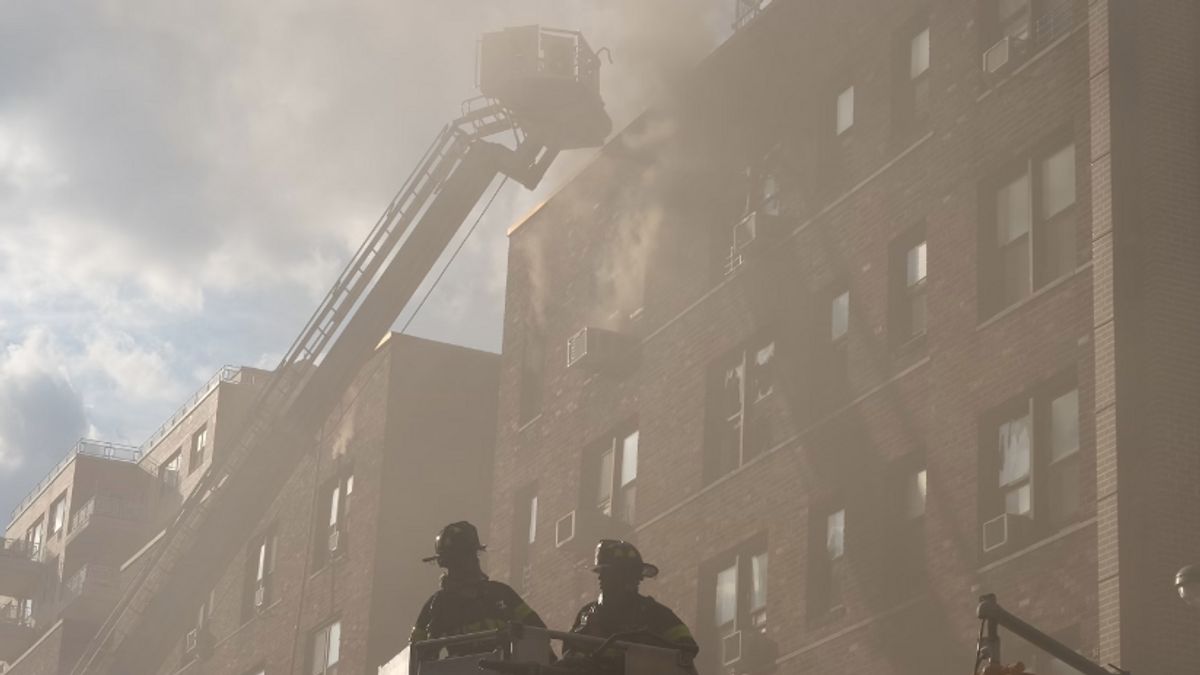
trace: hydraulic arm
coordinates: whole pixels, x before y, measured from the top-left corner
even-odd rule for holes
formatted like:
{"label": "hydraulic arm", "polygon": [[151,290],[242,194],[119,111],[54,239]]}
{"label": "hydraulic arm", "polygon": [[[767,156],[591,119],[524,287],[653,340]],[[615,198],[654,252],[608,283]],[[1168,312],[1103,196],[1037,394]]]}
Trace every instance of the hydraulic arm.
{"label": "hydraulic arm", "polygon": [[[494,179],[502,173],[531,189],[537,185],[560,148],[599,145],[609,129],[592,66],[599,63],[580,35],[529,27],[493,43],[511,51],[529,48],[519,40],[573,39],[575,69],[548,77],[539,63],[501,79],[494,64],[490,71],[498,99],[468,111],[441,131],[290,348],[254,404],[247,423],[220,464],[209,469],[148,555],[144,565],[73,669],[74,675],[152,673],[195,621],[195,610],[251,534],[257,515],[264,512],[279,491],[300,451],[310,444],[337,399],[393,323]],[[548,92],[558,107],[549,111],[541,109]],[[501,134],[513,136],[513,148],[496,142]],[[587,112],[586,129],[577,125],[573,117]],[[514,110],[530,111],[521,118]],[[533,89],[537,96],[521,93]]]}

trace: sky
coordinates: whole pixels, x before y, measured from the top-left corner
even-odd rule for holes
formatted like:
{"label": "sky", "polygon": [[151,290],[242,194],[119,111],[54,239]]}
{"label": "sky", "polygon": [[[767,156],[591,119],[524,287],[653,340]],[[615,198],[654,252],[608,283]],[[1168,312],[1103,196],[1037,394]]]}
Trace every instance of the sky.
{"label": "sky", "polygon": [[[138,445],[224,363],[273,368],[429,143],[474,92],[474,55],[479,34],[507,26],[533,24],[582,30],[593,47],[609,47],[614,63],[604,65],[601,89],[618,130],[728,34],[735,0],[337,0],[217,0],[201,3],[166,0],[17,0],[0,3],[0,257],[0,514],[5,514],[83,437]],[[506,229],[584,165],[591,151],[564,153],[535,193],[509,181],[408,332],[481,349],[499,351],[507,252]]]}

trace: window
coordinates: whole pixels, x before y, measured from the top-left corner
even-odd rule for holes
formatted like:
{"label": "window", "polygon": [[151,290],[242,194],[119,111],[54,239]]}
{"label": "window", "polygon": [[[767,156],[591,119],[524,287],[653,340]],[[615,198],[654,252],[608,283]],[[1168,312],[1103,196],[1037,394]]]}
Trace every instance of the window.
{"label": "window", "polygon": [[987,428],[989,453],[981,467],[990,473],[980,505],[986,507],[981,516],[986,522],[1002,514],[1021,517],[1028,526],[1015,535],[1018,540],[1028,534],[1045,534],[1071,521],[1077,516],[1081,503],[1079,404],[1078,388],[1061,377],[1054,382],[1003,406],[991,415],[991,423]]}
{"label": "window", "polygon": [[608,436],[601,440],[594,452],[595,459],[591,474],[595,483],[594,502],[596,510],[604,515],[614,517],[624,522],[632,523],[635,516],[637,468],[640,436],[637,429]]}
{"label": "window", "polygon": [[246,586],[244,594],[243,615],[247,618],[264,609],[273,601],[272,592],[272,582],[275,568],[277,541],[277,536],[273,530],[254,539],[248,549],[246,561]]}
{"label": "window", "polygon": [[311,641],[311,667],[309,671],[311,675],[336,675],[338,671],[337,666],[340,659],[340,644],[341,632],[340,621],[335,621],[314,631]]}
{"label": "window", "polygon": [[29,550],[30,557],[36,560],[41,560],[45,524],[42,518],[39,518],[33,525],[28,528],[25,537]]}
{"label": "window", "polygon": [[716,573],[713,585],[714,608],[713,621],[718,637],[728,636],[735,631],[763,627],[767,622],[767,592],[768,554],[764,549],[753,552],[742,552],[737,554]]}
{"label": "window", "polygon": [[908,132],[924,127],[930,111],[931,74],[930,69],[930,32],[927,18],[922,16],[907,25],[899,34],[895,42],[894,55],[894,90],[893,113],[894,123],[901,138],[906,137]]}
{"label": "window", "polygon": [[854,122],[854,107],[855,103],[853,86],[849,86],[839,93],[836,100],[836,134],[840,136],[844,133],[850,130]]}
{"label": "window", "polygon": [[891,248],[891,292],[892,340],[893,346],[904,345],[925,334],[927,325],[927,296],[928,284],[927,245],[923,226],[918,226],[895,241]]}
{"label": "window", "polygon": [[326,563],[332,557],[345,551],[347,543],[346,524],[354,487],[354,474],[348,471],[330,480],[324,487],[320,503],[319,522],[324,525],[324,537],[317,536],[315,543],[315,558],[319,565]]}
{"label": "window", "polygon": [[1007,37],[1012,37],[1020,39],[1028,39],[1030,35],[1032,13],[1031,8],[1031,0],[992,0],[993,7],[992,12],[994,24],[995,41]]}
{"label": "window", "polygon": [[189,473],[193,473],[203,464],[207,447],[208,433],[207,426],[204,426],[194,433],[191,440],[189,459]]}
{"label": "window", "polygon": [[746,348],[736,350],[717,363],[711,375],[709,476],[714,479],[739,467],[767,449],[772,442],[767,402],[774,394],[776,383],[775,363],[776,351],[775,342],[760,339]]}
{"label": "window", "polygon": [[159,468],[159,477],[160,485],[165,489],[174,489],[178,487],[180,471],[182,448],[180,448],[167,459]]}
{"label": "window", "polygon": [[833,507],[815,513],[814,520],[810,525],[812,536],[810,544],[810,575],[809,596],[810,608],[815,616],[842,606],[842,583],[844,574],[845,554],[845,533],[846,521],[844,508]]}
{"label": "window", "polygon": [[544,382],[543,370],[545,357],[544,348],[544,338],[540,328],[528,322],[525,327],[523,348],[521,358],[521,371],[519,409],[519,423],[524,424],[538,416],[542,410],[542,390]]}
{"label": "window", "polygon": [[991,242],[991,278],[986,280],[984,296],[989,299],[992,313],[1026,298],[1036,289],[1075,270],[1076,262],[1075,226],[1072,207],[1076,200],[1074,144],[1069,144],[1021,163],[1016,172],[1005,175],[995,187],[991,220],[994,230],[986,240]]}
{"label": "window", "polygon": [[66,524],[66,505],[67,494],[64,492],[52,502],[50,509],[50,536],[59,536],[62,532]]}
{"label": "window", "polygon": [[830,311],[831,341],[837,342],[845,338],[849,330],[850,296],[848,289],[834,293],[830,305]]}
{"label": "window", "polygon": [[514,505],[513,538],[511,568],[511,582],[522,590],[529,590],[532,578],[532,569],[530,563],[530,551],[538,536],[538,514],[539,506],[536,486],[529,486],[517,494]]}
{"label": "window", "polygon": [[19,625],[30,627],[34,627],[34,601],[30,598],[25,598],[18,601],[18,607],[17,605],[18,615],[17,619]]}
{"label": "window", "polygon": [[923,468],[907,471],[904,477],[903,502],[903,508],[902,512],[906,520],[911,522],[923,518],[926,509],[927,489],[927,471]]}
{"label": "window", "polygon": [[748,166],[745,171],[748,189],[747,193],[746,212],[757,212],[770,215],[779,215],[780,211],[779,196],[779,185],[774,158],[769,154],[758,161]]}

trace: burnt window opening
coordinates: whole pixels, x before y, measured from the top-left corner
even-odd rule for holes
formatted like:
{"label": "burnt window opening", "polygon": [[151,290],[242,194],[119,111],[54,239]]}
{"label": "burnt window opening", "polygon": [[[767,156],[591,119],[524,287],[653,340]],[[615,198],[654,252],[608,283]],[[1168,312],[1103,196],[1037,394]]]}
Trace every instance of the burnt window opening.
{"label": "burnt window opening", "polygon": [[769,448],[776,440],[771,428],[771,400],[776,395],[777,383],[776,343],[773,339],[759,338],[732,352],[716,362],[709,374],[708,451],[706,473],[709,480],[714,480],[742,466]]}
{"label": "burnt window opening", "polygon": [[590,502],[584,505],[593,509],[596,513],[630,524],[635,523],[640,435],[638,429],[626,426],[620,431],[606,436],[597,443],[590,453],[590,464],[587,468],[588,483],[591,487],[588,496]]}
{"label": "burnt window opening", "polygon": [[1058,279],[1073,273],[1076,268],[1076,156],[1074,143],[1048,144],[1045,149],[1021,160],[996,178],[985,192],[984,230],[981,234],[981,310],[985,318],[1027,298],[1035,291]]}
{"label": "burnt window opening", "polygon": [[928,267],[927,258],[928,249],[924,225],[918,225],[892,243],[890,255],[891,340],[893,347],[899,347],[919,341],[926,334],[927,324]]}
{"label": "burnt window opening", "polygon": [[1071,523],[1078,517],[1082,505],[1080,443],[1079,394],[1073,375],[1062,375],[1008,402],[987,414],[981,427],[980,515],[982,547],[985,555],[997,555],[1031,543]]}

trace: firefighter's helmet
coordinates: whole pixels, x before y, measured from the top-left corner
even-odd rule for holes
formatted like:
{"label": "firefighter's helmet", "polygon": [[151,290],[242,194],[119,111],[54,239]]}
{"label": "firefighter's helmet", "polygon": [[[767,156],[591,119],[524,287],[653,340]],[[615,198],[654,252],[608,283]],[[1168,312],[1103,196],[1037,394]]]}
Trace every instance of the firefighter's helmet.
{"label": "firefighter's helmet", "polygon": [[652,578],[658,575],[659,570],[655,565],[644,562],[639,551],[631,543],[621,540],[603,539],[596,545],[593,571],[598,573],[607,569],[618,569],[635,571],[640,573],[641,578]]}
{"label": "firefighter's helmet", "polygon": [[435,538],[435,555],[423,559],[423,562],[442,561],[448,558],[452,558],[475,554],[486,549],[480,542],[478,532],[475,526],[466,521],[459,521],[445,526]]}

